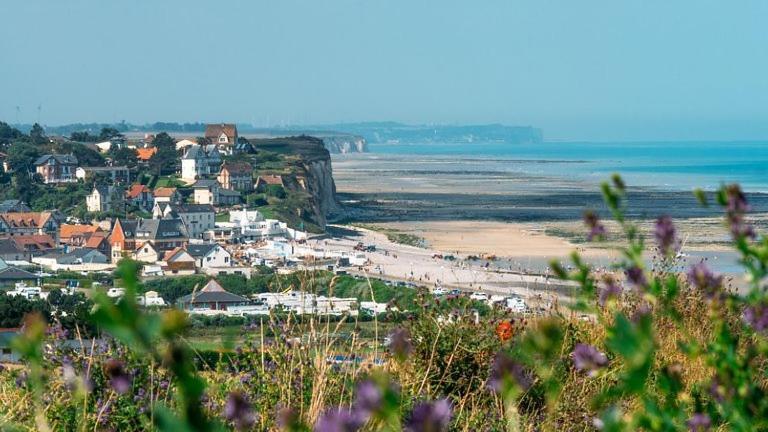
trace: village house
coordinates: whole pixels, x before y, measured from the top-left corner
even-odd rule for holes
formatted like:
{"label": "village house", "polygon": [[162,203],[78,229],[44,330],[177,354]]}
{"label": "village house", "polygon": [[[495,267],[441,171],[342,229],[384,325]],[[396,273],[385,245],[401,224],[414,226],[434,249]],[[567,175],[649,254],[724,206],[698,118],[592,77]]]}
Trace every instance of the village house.
{"label": "village house", "polygon": [[46,234],[21,234],[13,236],[12,238],[19,248],[25,251],[25,254],[28,260],[35,256],[39,256],[54,250],[58,247],[57,241],[50,235]]}
{"label": "village house", "polygon": [[257,179],[255,187],[258,192],[264,192],[267,186],[274,185],[284,187],[282,176],[278,175],[260,175]]}
{"label": "village house", "polygon": [[190,255],[183,247],[178,247],[166,252],[162,260],[164,262],[161,266],[164,274],[181,275],[190,275],[195,274],[195,258]]}
{"label": "village house", "polygon": [[234,307],[247,305],[251,303],[247,298],[227,292],[216,280],[212,279],[202,288],[198,291],[188,295],[181,297],[177,300],[177,306],[181,309],[189,311],[198,311],[202,310],[215,311],[226,311]]}
{"label": "village house", "polygon": [[87,224],[65,224],[60,224],[59,231],[59,240],[62,245],[77,247],[84,247],[91,236],[97,232],[103,232],[99,226]]}
{"label": "village house", "polygon": [[105,167],[78,167],[75,172],[76,178],[80,180],[89,180],[97,176],[101,175],[111,180],[115,184],[126,184],[130,183],[130,170],[125,166],[109,166]]}
{"label": "village house", "polygon": [[203,244],[191,244],[187,245],[186,250],[195,260],[196,265],[199,269],[222,267],[230,267],[232,264],[231,253],[217,243],[205,243]]}
{"label": "village house", "polygon": [[172,218],[180,218],[183,222],[190,238],[200,239],[203,238],[203,233],[215,227],[215,212],[213,207],[209,204],[180,204],[156,203],[153,209],[153,218],[158,219],[171,217]]}
{"label": "village house", "polygon": [[146,148],[136,148],[136,156],[138,161],[145,164],[149,162],[149,161],[157,152],[157,147],[148,147]]}
{"label": "village house", "polygon": [[218,204],[219,194],[220,189],[218,183],[213,180],[199,180],[193,184],[194,193],[193,198],[195,204],[207,204],[214,205]]}
{"label": "village house", "polygon": [[230,155],[234,153],[234,148],[238,140],[238,134],[236,124],[228,124],[222,123],[220,124],[210,124],[206,125],[205,136],[213,145],[216,145],[220,152],[224,154]]}
{"label": "village house", "polygon": [[86,264],[108,264],[108,257],[95,249],[84,248],[80,248],[67,252],[53,252],[37,257],[32,257],[32,262],[36,263],[54,270],[68,269],[72,266],[76,266]]}
{"label": "village house", "polygon": [[250,192],[253,188],[253,180],[252,176],[253,168],[248,162],[225,162],[222,166],[219,175],[217,179],[222,188],[228,190],[243,191]]}
{"label": "village house", "polygon": [[0,288],[5,289],[9,289],[16,286],[18,284],[22,284],[32,286],[38,282],[38,276],[25,270],[11,266],[0,259]]}
{"label": "village house", "polygon": [[150,243],[144,243],[136,248],[131,256],[131,258],[137,261],[147,263],[154,263],[161,260],[159,259],[161,258],[160,254],[154,246]]}
{"label": "village house", "polygon": [[153,248],[159,253],[185,246],[189,239],[186,229],[181,219],[137,219],[133,220],[123,219],[117,219],[109,238],[111,249],[111,258],[114,263],[123,257],[131,256],[138,248],[146,243],[152,244]]}
{"label": "village house", "polygon": [[0,202],[0,213],[12,213],[27,212],[31,212],[32,210],[26,203],[20,200],[16,199],[8,199]]}
{"label": "village house", "polygon": [[152,193],[146,185],[135,184],[130,187],[126,193],[126,197],[127,203],[135,205],[140,209],[147,211],[151,209],[154,202],[154,198]]}
{"label": "village house", "polygon": [[159,203],[178,203],[181,201],[181,197],[179,193],[176,188],[172,187],[157,187],[153,192],[154,202]]}
{"label": "village house", "polygon": [[220,153],[215,145],[208,145],[204,146],[196,145],[192,145],[186,149],[184,154],[181,159],[181,178],[188,181],[192,181],[205,176],[214,174],[218,174],[222,159]]}
{"label": "village house", "polygon": [[20,261],[32,259],[26,253],[18,244],[13,238],[5,238],[0,240],[0,259],[4,261]]}
{"label": "village house", "polygon": [[76,181],[75,172],[78,164],[78,160],[74,155],[52,154],[47,154],[40,157],[35,161],[36,173],[40,175],[46,184],[55,183],[71,182]]}
{"label": "village house", "polygon": [[35,234],[46,234],[50,235],[54,238],[58,238],[58,230],[63,216],[56,211],[51,212],[28,212],[6,213],[0,214],[0,236],[13,236]]}
{"label": "village house", "polygon": [[88,212],[107,212],[112,210],[112,196],[114,193],[113,187],[108,185],[95,185],[91,193],[86,198],[86,204]]}

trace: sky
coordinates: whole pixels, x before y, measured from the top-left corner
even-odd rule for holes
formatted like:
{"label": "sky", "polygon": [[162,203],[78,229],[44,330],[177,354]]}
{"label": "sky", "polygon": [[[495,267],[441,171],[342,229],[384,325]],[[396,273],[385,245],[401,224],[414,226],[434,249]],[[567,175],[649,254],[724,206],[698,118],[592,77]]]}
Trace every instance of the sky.
{"label": "sky", "polygon": [[242,122],[259,126],[315,124],[367,121],[396,121],[418,124],[467,124],[496,123],[539,126],[549,140],[768,140],[768,2],[761,0],[720,1],[700,0],[465,0],[215,0],[1,0],[0,15],[0,120],[51,125],[79,122]]}

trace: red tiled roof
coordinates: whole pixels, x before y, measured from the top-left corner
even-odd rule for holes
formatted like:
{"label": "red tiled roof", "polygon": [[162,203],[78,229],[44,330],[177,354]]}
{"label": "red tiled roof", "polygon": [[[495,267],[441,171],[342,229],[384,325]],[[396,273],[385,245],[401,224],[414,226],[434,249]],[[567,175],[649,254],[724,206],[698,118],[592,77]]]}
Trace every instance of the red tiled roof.
{"label": "red tiled roof", "polygon": [[139,197],[139,195],[145,192],[150,192],[149,188],[145,185],[137,184],[133,184],[127,192],[126,194],[128,198],[134,199],[138,197]]}
{"label": "red tiled roof", "polygon": [[143,161],[147,161],[157,152],[157,148],[155,147],[151,147],[147,148],[140,148],[136,149],[137,157],[138,159]]}

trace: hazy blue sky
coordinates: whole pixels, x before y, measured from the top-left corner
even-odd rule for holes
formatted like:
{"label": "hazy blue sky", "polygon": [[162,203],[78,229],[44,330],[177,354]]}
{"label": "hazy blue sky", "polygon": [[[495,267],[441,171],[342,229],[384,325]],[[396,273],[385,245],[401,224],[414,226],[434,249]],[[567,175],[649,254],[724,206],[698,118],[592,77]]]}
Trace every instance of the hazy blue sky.
{"label": "hazy blue sky", "polygon": [[251,122],[258,125],[289,123],[298,124],[377,120],[393,120],[414,123],[482,123],[529,124],[543,128],[548,139],[767,139],[768,131],[768,4],[765,0],[716,1],[696,0],[560,0],[499,1],[341,0],[204,1],[182,0],[1,0],[0,7],[0,119],[15,121],[17,105],[21,107],[20,121],[36,121],[38,104],[42,104],[41,121],[47,125],[74,122],[226,121]]}

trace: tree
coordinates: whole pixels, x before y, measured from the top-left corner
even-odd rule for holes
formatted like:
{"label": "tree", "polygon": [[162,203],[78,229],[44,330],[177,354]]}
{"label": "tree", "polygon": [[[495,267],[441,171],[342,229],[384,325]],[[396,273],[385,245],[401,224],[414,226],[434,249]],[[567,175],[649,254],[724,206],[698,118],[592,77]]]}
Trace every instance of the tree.
{"label": "tree", "polygon": [[75,132],[72,132],[70,136],[70,140],[78,142],[95,142],[99,140],[99,137],[92,135],[87,131],[79,131]]}
{"label": "tree", "polygon": [[23,171],[25,174],[34,170],[33,163],[40,155],[38,147],[24,142],[17,142],[12,144],[8,150],[8,161],[12,170],[15,171]]}
{"label": "tree", "polygon": [[117,129],[110,127],[105,127],[101,129],[99,137],[98,136],[99,141],[108,141],[114,138],[122,138],[123,136]]}
{"label": "tree", "polygon": [[0,122],[0,145],[8,145],[15,141],[20,139],[24,137],[23,133],[4,122]]}
{"label": "tree", "polygon": [[44,129],[36,122],[32,127],[29,135],[32,141],[36,145],[43,145],[48,143],[49,141],[45,134]]}
{"label": "tree", "polygon": [[157,151],[149,161],[149,167],[155,174],[160,175],[164,173],[172,173],[176,171],[178,159],[174,146],[167,146],[157,147]]}
{"label": "tree", "polygon": [[130,168],[133,168],[137,166],[137,159],[135,151],[126,147],[114,150],[110,149],[110,155],[115,165],[120,166],[126,166]]}
{"label": "tree", "polygon": [[175,151],[175,140],[169,135],[165,132],[160,132],[162,133],[157,134],[152,142],[152,144],[160,150],[165,147],[169,147]]}

